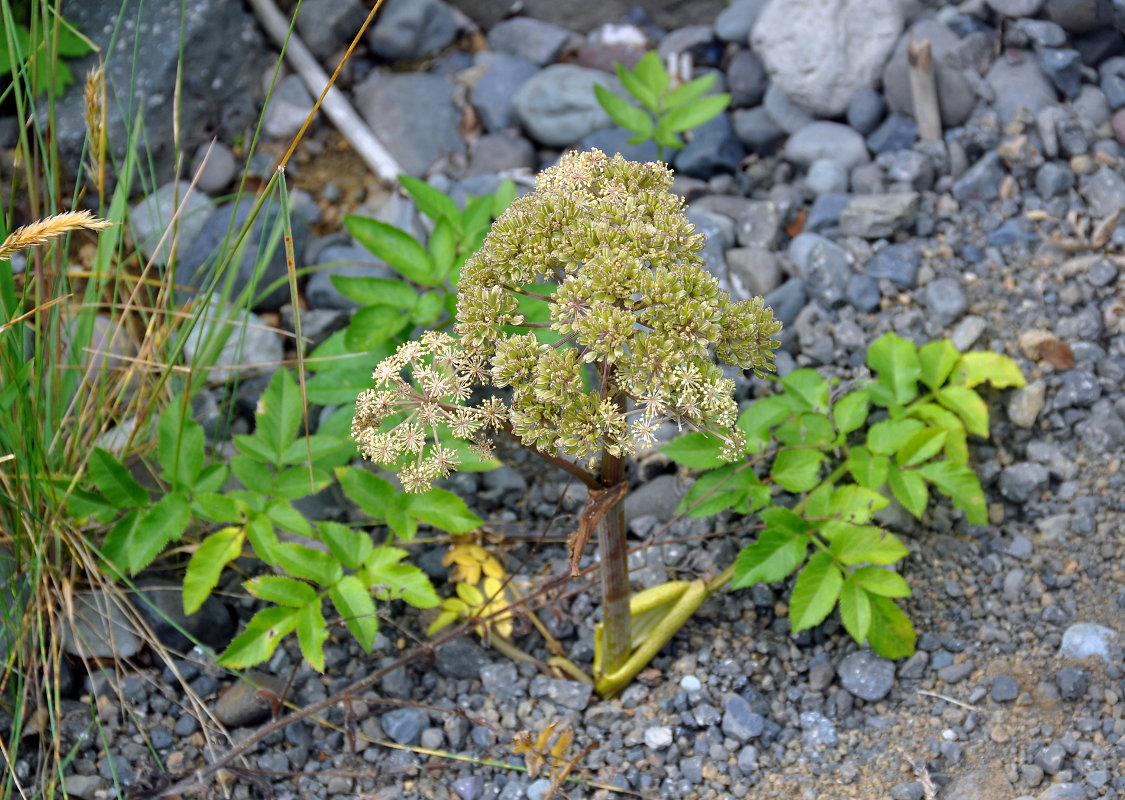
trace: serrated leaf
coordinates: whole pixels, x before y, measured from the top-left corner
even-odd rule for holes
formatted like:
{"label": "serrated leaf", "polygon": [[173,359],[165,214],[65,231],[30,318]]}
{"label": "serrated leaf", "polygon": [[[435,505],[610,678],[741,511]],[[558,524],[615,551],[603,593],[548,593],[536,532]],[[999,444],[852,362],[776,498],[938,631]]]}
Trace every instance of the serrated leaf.
{"label": "serrated leaf", "polygon": [[365,470],[352,467],[337,468],[335,473],[345,494],[352,500],[357,503],[364,512],[375,518],[386,519],[392,510],[398,508],[398,493],[390,483]]}
{"label": "serrated leaf", "polygon": [[883,485],[886,479],[890,462],[889,457],[882,455],[873,455],[866,447],[858,446],[850,449],[847,467],[849,472],[859,485],[869,489],[877,489]]}
{"label": "serrated leaf", "polygon": [[277,605],[299,608],[316,601],[318,592],[309,584],[286,576],[262,575],[244,582],[243,586],[249,593],[258,598]]}
{"label": "serrated leaf", "polygon": [[988,409],[982,398],[972,389],[962,386],[953,385],[942,387],[937,393],[939,402],[947,408],[955,412],[963,421],[968,432],[987,438],[989,434],[989,422]]}
{"label": "serrated leaf", "polygon": [[410,195],[421,212],[435,221],[444,219],[451,223],[460,224],[461,213],[453,199],[439,189],[417,178],[401,173],[398,177],[399,182]]}
{"label": "serrated leaf", "polygon": [[855,570],[852,575],[856,582],[871,594],[883,597],[901,598],[912,596],[912,592],[905,580],[897,573],[879,566],[864,566]]}
{"label": "serrated leaf", "polygon": [[686,103],[670,109],[660,120],[662,127],[675,132],[681,132],[693,129],[711,120],[723,112],[730,104],[731,96],[726,93],[704,96],[693,103]]}
{"label": "serrated leaf", "polygon": [[871,606],[867,593],[862,590],[850,575],[845,581],[840,591],[840,616],[845,628],[857,643],[863,644],[869,630],[871,621]]}
{"label": "serrated leaf", "polygon": [[190,505],[186,497],[176,491],[166,495],[145,514],[134,530],[128,544],[128,561],[130,573],[136,574],[149,565],[164,549],[169,543],[180,539],[191,520]]}
{"label": "serrated leaf", "polygon": [[738,465],[730,464],[718,469],[705,473],[696,480],[680,503],[677,512],[696,518],[710,517],[719,511],[732,507],[738,503],[741,497],[732,477]]}
{"label": "serrated leaf", "polygon": [[344,219],[346,229],[363,246],[410,281],[427,286],[439,286],[442,279],[432,274],[430,260],[426,251],[415,238],[395,227],[377,220],[348,214]]}
{"label": "serrated leaf", "polygon": [[440,600],[428,578],[418,567],[406,564],[391,564],[372,572],[369,567],[365,567],[366,574],[377,580],[379,585],[375,592],[380,599],[389,600],[402,600],[412,606],[419,608],[429,608],[438,605]]}
{"label": "serrated leaf", "polygon": [[218,665],[239,669],[243,669],[262,663],[270,658],[282,638],[294,629],[297,619],[298,609],[274,606],[258,612],[249,622],[245,630],[231,642],[227,649],[216,661]]}
{"label": "serrated leaf", "polygon": [[212,522],[236,523],[242,521],[245,507],[235,498],[225,495],[213,493],[208,493],[195,496],[192,501],[192,510],[195,515]]}
{"label": "serrated leaf", "polygon": [[[474,236],[476,232],[484,233],[489,226],[492,208],[492,200],[488,195],[474,198],[470,196],[465,205],[465,209],[462,213],[462,225],[466,238]],[[477,243],[468,240],[467,245],[472,246]],[[480,241],[484,241],[482,235]]]}
{"label": "serrated leaf", "polygon": [[711,469],[716,468],[726,463],[720,455],[724,446],[723,442],[719,437],[700,432],[691,432],[682,435],[663,446],[660,451],[677,463],[693,469]]}
{"label": "serrated leaf", "polygon": [[944,445],[948,431],[938,428],[924,428],[908,438],[895,455],[896,464],[901,467],[910,467],[928,460],[940,452]]}
{"label": "serrated leaf", "polygon": [[250,516],[245,525],[245,533],[252,546],[257,557],[272,566],[278,565],[278,561],[275,553],[280,544],[275,531],[273,525],[263,513],[255,513]]}
{"label": "serrated leaf", "polygon": [[409,323],[409,317],[397,309],[387,306],[367,306],[356,311],[344,333],[344,342],[351,351],[370,350],[398,335]]}
{"label": "serrated leaf", "polygon": [[933,484],[944,494],[952,500],[954,506],[964,511],[969,522],[975,525],[985,525],[988,521],[987,508],[980,482],[974,472],[967,467],[957,465],[950,461],[938,461],[921,465],[916,471]]}
{"label": "serrated leaf", "polygon": [[320,608],[321,603],[317,601],[304,606],[298,614],[296,627],[298,636],[298,642],[303,656],[316,671],[323,673],[325,667],[323,649],[323,643],[330,636]]}
{"label": "serrated leaf", "polygon": [[648,113],[609,91],[599,84],[594,84],[595,96],[601,106],[616,124],[628,130],[646,134],[650,133],[653,129],[653,121]]}
{"label": "serrated leaf", "polygon": [[883,495],[872,489],[858,485],[846,485],[838,488],[831,494],[831,501],[829,509],[830,514],[844,521],[859,524],[865,524],[870,520],[874,512],[886,507],[890,503]]}
{"label": "serrated leaf", "polygon": [[294,543],[284,542],[273,548],[273,554],[279,564],[291,575],[309,580],[324,586],[331,586],[341,579],[343,572],[340,564],[331,554]]}
{"label": "serrated leaf", "polygon": [[888,659],[896,659],[906,657],[913,654],[916,640],[916,634],[910,621],[891,599],[874,595],[868,595],[870,601],[872,617],[867,639],[874,652]]}
{"label": "serrated leaf", "polygon": [[298,385],[289,371],[282,368],[275,373],[266,390],[259,399],[255,415],[256,437],[264,443],[271,454],[271,463],[279,463],[286,448],[294,438],[301,423],[303,410],[303,405]]}
{"label": "serrated leaf", "polygon": [[299,534],[306,537],[314,537],[314,532],[312,526],[308,519],[289,502],[283,499],[275,499],[266,506],[266,516],[277,528]]}
{"label": "serrated leaf", "polygon": [[[268,464],[275,463],[277,455],[272,449],[269,443],[259,436],[247,434],[236,434],[233,438],[233,442],[242,455],[262,464]],[[234,474],[239,475],[236,469]]]}
{"label": "serrated leaf", "polygon": [[445,490],[435,488],[423,493],[405,495],[402,500],[402,507],[410,514],[438,529],[446,531],[454,535],[468,533],[483,524],[483,519],[472,513],[461,498]]}
{"label": "serrated leaf", "polygon": [[670,77],[661,60],[656,50],[649,50],[640,59],[634,69],[634,74],[657,96],[663,95],[670,83]]}
{"label": "serrated leaf", "polygon": [[306,465],[310,460],[314,464],[337,455],[342,449],[349,461],[355,454],[355,445],[346,438],[319,433],[305,437],[301,437],[290,443],[283,453],[279,463],[285,465]]}
{"label": "serrated leaf", "polygon": [[972,351],[961,356],[950,377],[950,383],[971,388],[986,382],[997,388],[1017,388],[1026,385],[1026,380],[1014,361],[1000,354],[987,351]]}
{"label": "serrated leaf", "polygon": [[[89,491],[75,487],[67,498],[67,513],[72,517],[80,520],[91,516],[101,523],[105,524],[116,518],[121,511],[118,507],[110,503],[100,493]],[[69,485],[69,481],[57,481],[56,486],[61,492],[65,492]]]}
{"label": "serrated leaf", "polygon": [[961,355],[951,341],[947,339],[931,341],[918,350],[918,354],[921,370],[920,378],[925,385],[931,389],[936,389],[943,384],[952,372]]}
{"label": "serrated leaf", "polygon": [[149,501],[148,493],[133,477],[115,456],[102,448],[95,447],[91,453],[87,467],[87,475],[104,498],[119,509],[132,509],[146,505]]}
{"label": "serrated leaf", "polygon": [[338,275],[330,275],[330,282],[344,296],[363,306],[374,306],[383,305],[398,309],[409,310],[417,303],[418,291],[404,281],[373,277],[362,277]]}
{"label": "serrated leaf", "polygon": [[331,483],[331,475],[321,468],[312,468],[310,477],[310,470],[307,466],[283,468],[274,478],[272,493],[278,497],[292,500],[310,495],[323,489]]}
{"label": "serrated leaf", "polygon": [[617,76],[625,89],[648,110],[654,113],[659,110],[659,94],[655,92],[641,79],[617,62],[615,68]]}
{"label": "serrated leaf", "polygon": [[832,406],[833,421],[841,434],[846,435],[860,428],[867,419],[869,408],[869,397],[866,390],[855,390],[839,398]]}
{"label": "serrated leaf", "polygon": [[213,463],[202,469],[197,476],[191,490],[196,495],[200,494],[219,492],[230,477],[230,469],[226,464],[218,463]]}
{"label": "serrated leaf", "polygon": [[129,546],[134,533],[142,515],[140,510],[131,510],[117,521],[107,534],[102,546],[102,557],[113,566],[115,570],[123,573],[127,572],[129,560]]}
{"label": "serrated leaf", "polygon": [[843,564],[850,565],[866,563],[879,564],[892,564],[904,558],[909,552],[899,539],[892,534],[875,526],[841,525],[835,535],[831,537],[830,550]]}
{"label": "serrated leaf", "polygon": [[910,402],[917,394],[917,381],[921,375],[921,367],[916,349],[913,343],[892,333],[887,333],[874,342],[868,350],[867,359],[868,366],[877,374],[876,382],[887,389],[894,403],[901,405]]}
{"label": "serrated leaf", "polygon": [[652,132],[651,137],[657,144],[663,147],[673,149],[679,149],[684,147],[684,142],[679,135],[662,127],[658,126]]}
{"label": "serrated leaf", "polygon": [[162,476],[175,490],[191,490],[203,466],[205,437],[201,426],[189,418],[183,418],[183,399],[177,396],[169,405],[162,414],[158,423],[157,458],[162,470]]}
{"label": "serrated leaf", "polygon": [[793,449],[780,452],[774,460],[771,470],[771,478],[788,491],[796,493],[809,490],[817,484],[820,468],[826,459],[825,455],[819,451],[808,449]]}
{"label": "serrated leaf", "polygon": [[935,403],[925,403],[911,407],[910,414],[929,423],[933,426],[946,430],[947,434],[944,449],[946,457],[958,464],[963,466],[968,464],[968,451],[966,430],[962,421],[956,414]]}
{"label": "serrated leaf", "polygon": [[368,590],[355,575],[346,575],[331,588],[329,594],[334,605],[349,630],[361,645],[366,653],[371,651],[378,628],[378,620],[376,615],[374,602]]}
{"label": "serrated leaf", "polygon": [[781,380],[781,384],[786,394],[798,401],[802,405],[802,410],[827,413],[829,405],[830,387],[828,383],[816,370],[809,368],[803,368],[794,371]]}
{"label": "serrated leaf", "polygon": [[826,519],[832,515],[831,508],[834,486],[824,481],[806,496],[802,517],[808,520]]}
{"label": "serrated leaf", "polygon": [[242,555],[243,529],[235,525],[217,531],[199,543],[188,564],[188,568],[183,576],[183,613],[192,614],[198,611],[218,584],[219,575],[223,575],[223,568],[236,558]]}
{"label": "serrated leaf", "polygon": [[867,433],[866,446],[873,454],[884,455],[891,455],[895,453],[914,435],[925,428],[925,424],[917,419],[909,418],[885,420],[870,426]]}
{"label": "serrated leaf", "polygon": [[373,546],[370,535],[364,531],[353,530],[342,524],[327,521],[319,523],[319,538],[326,543],[333,554],[345,566],[351,569],[359,569],[363,562],[371,553]]}
{"label": "serrated leaf", "polygon": [[710,72],[705,75],[683,84],[665,96],[665,108],[673,108],[690,103],[697,98],[701,97],[712,88],[716,79],[716,72]]}
{"label": "serrated leaf", "polygon": [[789,612],[792,632],[797,632],[816,626],[824,620],[836,605],[843,582],[843,577],[839,568],[835,565],[831,554],[820,551],[810,556],[807,565],[798,575],[790,597]]}
{"label": "serrated leaf", "polygon": [[805,533],[808,529],[808,524],[793,512],[775,506],[762,514],[768,526],[759,537],[758,541],[741,551],[737,559],[732,588],[743,588],[759,582],[772,583],[787,576],[803,562],[808,547]]}
{"label": "serrated leaf", "polygon": [[922,477],[916,471],[894,468],[888,471],[887,481],[895,498],[916,518],[920,518],[928,503],[929,497],[928,489]]}

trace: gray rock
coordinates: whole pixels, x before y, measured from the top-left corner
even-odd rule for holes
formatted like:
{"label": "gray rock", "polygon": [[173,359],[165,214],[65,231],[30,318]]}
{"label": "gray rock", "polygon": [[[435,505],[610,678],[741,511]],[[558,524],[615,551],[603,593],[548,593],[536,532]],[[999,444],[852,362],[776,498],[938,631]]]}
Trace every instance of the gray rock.
{"label": "gray rock", "polygon": [[451,786],[461,800],[480,800],[484,791],[484,780],[482,776],[476,775],[466,776],[456,779],[451,782]]}
{"label": "gray rock", "polygon": [[1103,26],[1113,24],[1113,16],[1110,4],[1096,0],[1047,0],[1045,9],[1048,17],[1070,33],[1089,33]]}
{"label": "gray rock", "polygon": [[271,717],[274,703],[285,693],[287,681],[277,676],[258,671],[246,672],[245,680],[239,679],[214,702],[212,710],[216,717],[222,724],[232,728],[253,726]]}
{"label": "gray rock", "polygon": [[720,174],[728,174],[737,172],[739,164],[746,153],[740,141],[734,132],[728,115],[722,114],[695,128],[690,142],[674,157],[676,172],[705,180]]}
{"label": "gray rock", "polygon": [[367,12],[360,0],[303,0],[296,20],[297,30],[306,46],[322,61],[326,61],[344,45],[352,40],[367,16]]}
{"label": "gray rock", "polygon": [[781,227],[781,212],[776,202],[765,200],[751,202],[737,218],[736,227],[738,244],[743,247],[753,247],[765,249],[771,249],[776,245]]}
{"label": "gray rock", "polygon": [[722,41],[743,44],[747,43],[751,29],[766,1],[767,0],[735,0],[717,15],[714,27],[715,35]]}
{"label": "gray rock", "polygon": [[1081,88],[1082,66],[1079,54],[1076,50],[1067,49],[1045,48],[1036,49],[1036,56],[1039,66],[1054,85],[1056,89],[1069,99],[1076,98]]}
{"label": "gray rock", "polygon": [[731,118],[735,134],[746,148],[752,152],[767,154],[774,152],[785,138],[786,134],[777,124],[767,110],[763,106],[746,110],[737,110],[732,113]]}
{"label": "gray rock", "polygon": [[937,676],[939,680],[951,685],[960,683],[970,675],[974,669],[972,665],[968,663],[957,663],[948,665],[937,670]]}
{"label": "gray rock", "polygon": [[775,318],[781,321],[784,326],[791,325],[800,311],[804,308],[807,302],[807,296],[804,281],[798,278],[792,278],[770,293],[765,298],[765,305],[773,310]]}
{"label": "gray rock", "polygon": [[651,140],[638,144],[631,144],[627,141],[635,134],[624,129],[615,127],[597,130],[583,137],[579,143],[579,148],[585,150],[595,148],[610,155],[619,153],[628,160],[643,162],[654,162],[658,160],[658,151],[655,142]]}
{"label": "gray rock", "polygon": [[712,64],[716,61],[713,55],[714,31],[713,26],[706,24],[690,24],[670,31],[661,38],[657,48],[658,54],[663,62],[667,63],[670,58],[683,54],[691,55],[694,64]]}
{"label": "gray rock", "polygon": [[993,682],[991,690],[991,697],[993,701],[1001,703],[1012,702],[1018,698],[1020,691],[1020,685],[1015,679],[1005,674],[1001,674],[996,676]]}
{"label": "gray rock", "polygon": [[929,653],[923,650],[918,650],[911,656],[901,663],[898,669],[898,677],[905,679],[916,679],[922,677],[929,662]]}
{"label": "gray rock", "polygon": [[739,108],[755,106],[762,102],[768,83],[768,78],[763,65],[756,55],[747,50],[740,50],[731,60],[726,70],[727,89],[731,95],[731,108]]}
{"label": "gray rock", "polygon": [[866,143],[871,152],[877,155],[910,148],[917,140],[917,126],[912,118],[898,113],[892,113],[867,137]]}
{"label": "gray rock", "polygon": [[1059,655],[1067,658],[1082,659],[1094,656],[1107,663],[1111,663],[1113,647],[1118,637],[1117,632],[1110,628],[1093,623],[1079,622],[1069,626],[1064,632],[1059,650]]}
{"label": "gray rock", "polygon": [[1014,18],[1025,17],[1034,17],[1041,9],[1046,0],[986,0],[989,7],[999,14]]}
{"label": "gray rock", "polygon": [[850,199],[849,195],[842,193],[831,193],[818,196],[809,211],[804,228],[804,231],[818,233],[837,225],[839,215]]}
{"label": "gray rock", "polygon": [[1065,373],[1062,378],[1062,385],[1055,396],[1053,405],[1056,409],[1077,408],[1084,408],[1093,405],[1101,396],[1101,387],[1099,381],[1093,373],[1078,368]]}
{"label": "gray rock", "polygon": [[111,753],[101,757],[98,762],[98,773],[104,779],[128,787],[136,783],[136,774],[128,760],[121,753]]}
{"label": "gray rock", "polygon": [[763,107],[768,111],[770,116],[783,131],[792,134],[816,121],[816,117],[790,99],[776,83],[771,82],[768,86],[763,101]]}
{"label": "gray rock", "polygon": [[894,685],[895,669],[893,662],[878,656],[870,650],[860,650],[847,655],[836,668],[841,685],[853,695],[870,702],[880,700],[888,694]]}
{"label": "gray rock", "polygon": [[864,136],[874,131],[885,116],[887,103],[881,93],[872,88],[865,88],[859,91],[848,107],[846,116],[847,124]]}
{"label": "gray rock", "polygon": [[[136,203],[129,211],[129,229],[143,256],[158,266],[163,266],[167,263],[173,241],[173,231],[164,236],[178,209],[180,214],[176,221],[178,248],[180,253],[201,234],[213,209],[213,205],[207,195],[186,181],[166,183],[156,191]],[[165,241],[158,251],[158,247],[163,236]]]}
{"label": "gray rock", "polygon": [[877,162],[881,166],[885,168],[888,180],[892,183],[922,191],[932,189],[934,185],[935,171],[934,161],[929,155],[915,150],[904,149],[880,155]]}
{"label": "gray rock", "polygon": [[673,740],[672,731],[670,727],[666,726],[654,726],[646,729],[643,736],[646,747],[656,750],[664,749],[671,745]]}
{"label": "gray rock", "polygon": [[509,131],[483,135],[470,145],[467,175],[491,175],[499,173],[521,170],[526,173],[533,173],[538,165],[538,156],[532,143],[514,131]]}
{"label": "gray rock", "polygon": [[429,715],[424,709],[413,707],[405,707],[388,711],[381,716],[380,721],[383,730],[388,737],[399,744],[408,745],[416,745],[419,741],[423,730],[429,726]]}
{"label": "gray rock", "polygon": [[314,106],[315,100],[308,91],[300,77],[296,75],[290,75],[279,82],[274,88],[268,99],[266,108],[263,114],[263,132],[273,139],[288,140],[295,136],[305,123]]}
{"label": "gray rock", "polygon": [[108,780],[99,775],[73,775],[65,777],[65,792],[67,796],[81,800],[95,800],[108,785]]}
{"label": "gray rock", "polygon": [[837,194],[846,193],[848,186],[848,169],[836,160],[829,158],[816,159],[810,166],[806,178],[806,186],[814,195],[819,196],[825,194]]}
{"label": "gray rock", "polygon": [[1079,183],[1079,193],[1088,201],[1090,214],[1096,218],[1103,218],[1125,208],[1125,180],[1113,169],[1103,166],[1091,175],[1083,176]]}
{"label": "gray rock", "polygon": [[[178,0],[134,0],[121,4],[66,0],[60,9],[63,17],[95,42],[97,51],[67,64],[77,79],[55,105],[54,130],[62,158],[76,173],[86,139],[82,76],[104,56],[107,91],[107,140],[119,164],[124,158],[132,123],[122,115],[143,111],[145,120],[146,165],[153,164],[157,184],[172,179],[179,155],[173,146],[173,122],[180,124],[180,141],[193,144],[216,137],[229,142],[251,130],[258,118],[261,96],[259,77],[275,57],[270,43],[248,8],[222,0],[203,0],[179,24],[183,4]],[[128,22],[128,31],[144,44],[136,50],[118,35],[118,15]],[[179,103],[178,114],[169,113],[174,92]]]}
{"label": "gray rock", "polygon": [[1008,124],[1022,106],[1033,114],[1058,101],[1055,90],[1031,53],[1016,51],[1013,55],[998,59],[987,73],[986,80],[994,93],[993,105],[1000,117],[1001,124]]}
{"label": "gray rock", "polygon": [[800,278],[804,280],[811,296],[826,308],[833,309],[845,304],[848,283],[852,275],[850,255],[842,248],[817,234],[801,234],[792,241],[788,252]]}
{"label": "gray rock", "polygon": [[809,665],[808,676],[809,687],[812,691],[821,692],[825,691],[830,686],[836,675],[836,670],[834,665],[828,660],[823,660]]}
{"label": "gray rock", "polygon": [[926,40],[930,42],[943,125],[947,129],[963,124],[973,112],[977,99],[972,84],[962,70],[959,52],[961,40],[949,27],[934,19],[924,19],[915,23],[900,39],[883,71],[883,91],[891,110],[913,117],[913,104],[907,48],[910,41]]}
{"label": "gray rock", "polygon": [[219,140],[199,146],[193,159],[190,173],[196,184],[196,190],[211,195],[222,192],[229,186],[238,172],[238,166],[230,149]]}
{"label": "gray rock", "polygon": [[[1069,782],[1060,782],[1052,785],[1038,795],[1038,800],[1084,800],[1086,793],[1080,784]],[[1089,772],[1087,775],[1087,782],[1091,781]]]}
{"label": "gray rock", "polygon": [[1035,755],[1034,762],[1046,775],[1055,775],[1060,771],[1067,754],[1065,749],[1060,743],[1053,743],[1039,750]]}
{"label": "gray rock", "polygon": [[891,236],[897,231],[910,229],[916,222],[920,200],[919,195],[914,192],[881,195],[871,194],[854,196],[840,213],[839,226],[843,233],[868,238],[882,238]]}
{"label": "gray rock", "polygon": [[1003,469],[1000,474],[999,487],[1001,494],[1006,498],[1016,503],[1023,503],[1028,501],[1034,494],[1046,487],[1049,481],[1049,473],[1046,467],[1039,464],[1028,462],[1018,462]]}
{"label": "gray rock", "polygon": [[732,291],[732,297],[737,301],[745,300],[756,296],[765,296],[781,285],[782,271],[777,256],[768,249],[753,247],[731,248],[726,253],[728,276]]}
{"label": "gray rock", "polygon": [[487,70],[474,84],[469,95],[470,101],[486,131],[494,132],[506,129],[517,123],[512,110],[512,99],[521,86],[538,71],[537,65],[532,61],[516,56],[490,51],[482,51],[476,55],[475,63]]}
{"label": "gray rock", "polygon": [[534,140],[548,146],[559,147],[578,141],[593,131],[611,126],[613,122],[597,102],[593,89],[594,84],[602,85],[609,91],[620,94],[621,90],[616,79],[606,73],[569,64],[554,64],[539,72],[520,87],[513,99],[514,114]]}
{"label": "gray rock", "polygon": [[160,641],[166,646],[181,652],[189,651],[194,646],[189,636],[201,642],[216,652],[221,652],[234,636],[234,621],[226,604],[215,594],[209,595],[199,610],[189,616],[184,613],[182,585],[155,578],[144,578],[137,581],[135,585],[138,591],[132,598],[133,603],[144,617]]}
{"label": "gray rock", "polygon": [[532,678],[529,690],[530,696],[534,698],[546,698],[561,706],[578,711],[584,710],[589,703],[593,688],[592,684],[583,682],[541,677]]}
{"label": "gray rock", "polygon": [[1067,37],[1065,30],[1052,21],[1024,18],[1014,20],[1012,28],[1023,34],[1032,43],[1041,47],[1059,47],[1066,43]]}
{"label": "gray rock", "polygon": [[802,128],[792,135],[785,144],[784,155],[789,161],[806,168],[818,159],[830,158],[850,169],[860,164],[867,163],[870,159],[864,138],[846,125],[827,121],[816,121]]}
{"label": "gray rock", "polygon": [[131,658],[139,652],[143,644],[136,632],[136,628],[122,607],[120,599],[113,598],[102,591],[76,592],[73,599],[73,620],[64,609],[59,615],[62,622],[62,648],[67,654],[83,658]]}
{"label": "gray rock", "polygon": [[981,800],[981,798],[1006,798],[1015,796],[1013,788],[998,765],[960,775],[952,779],[941,791],[938,796],[942,800]]}
{"label": "gray rock", "polygon": [[1076,185],[1076,178],[1074,173],[1066,163],[1057,161],[1048,161],[1039,168],[1036,174],[1035,183],[1036,191],[1046,200],[1064,194]]}
{"label": "gray rock", "polygon": [[1005,174],[1005,170],[998,154],[994,151],[990,151],[973,164],[952,186],[952,194],[959,202],[978,201],[986,202],[995,199],[999,196],[999,185]]}
{"label": "gray rock", "polygon": [[570,31],[549,23],[527,17],[515,17],[498,23],[489,30],[488,41],[492,49],[528,60],[540,66],[551,64],[557,60],[568,40],[572,35]]}
{"label": "gray rock", "polygon": [[817,115],[835,116],[844,112],[860,90],[874,85],[902,30],[903,22],[901,6],[893,0],[770,0],[762,9],[750,34],[751,46],[764,62],[773,80],[795,102]]}
{"label": "gray rock", "polygon": [[862,312],[873,312],[880,306],[881,294],[877,281],[869,276],[856,274],[850,277],[845,292],[845,298],[850,305]]}
{"label": "gray rock", "polygon": [[461,112],[453,102],[454,86],[441,76],[417,73],[390,73],[375,70],[355,88],[355,102],[357,109],[379,139],[405,172],[415,177],[422,177],[431,165],[440,158],[464,154],[466,147],[460,133]]}
{"label": "gray rock", "polygon": [[922,785],[920,781],[908,781],[898,783],[891,787],[890,793],[893,800],[922,800],[924,796]]}
{"label": "gray rock", "polygon": [[987,322],[983,318],[971,315],[961,320],[951,334],[950,339],[959,352],[964,353],[970,349],[987,327]]}
{"label": "gray rock", "polygon": [[450,6],[440,0],[388,0],[381,8],[374,25],[367,32],[366,39],[369,47],[375,55],[388,60],[413,60],[432,55],[451,44],[457,34],[457,24]]}
{"label": "gray rock", "polygon": [[450,641],[438,648],[436,652],[435,664],[437,671],[447,678],[462,679],[478,679],[483,668],[490,663],[486,651],[474,642],[468,639],[461,638]]}
{"label": "gray rock", "polygon": [[724,713],[722,719],[721,728],[724,734],[742,743],[761,735],[764,728],[765,718],[753,711],[746,699],[736,694],[730,694],[724,702]]}
{"label": "gray rock", "polygon": [[679,503],[686,494],[687,488],[681,478],[676,475],[662,475],[641,485],[625,497],[625,513],[627,518],[632,518],[643,514],[652,515],[662,523],[669,521],[674,515]]}
{"label": "gray rock", "polygon": [[917,274],[921,260],[920,250],[914,244],[889,245],[876,252],[864,268],[864,274],[876,279],[886,279],[905,289],[912,289],[916,287]]}
{"label": "gray rock", "polygon": [[212,308],[204,321],[188,334],[184,348],[184,357],[188,364],[194,366],[197,359],[204,354],[207,343],[214,336],[227,335],[226,341],[213,364],[200,366],[211,366],[206,375],[207,384],[211,386],[225,384],[237,375],[245,378],[272,373],[282,362],[284,351],[282,337],[253,312],[237,312],[232,309],[220,310],[217,301],[212,301]]}
{"label": "gray rock", "polygon": [[835,745],[838,740],[838,733],[832,722],[820,712],[815,711],[801,712],[799,720],[802,730],[801,740],[803,747],[814,750],[818,750]]}

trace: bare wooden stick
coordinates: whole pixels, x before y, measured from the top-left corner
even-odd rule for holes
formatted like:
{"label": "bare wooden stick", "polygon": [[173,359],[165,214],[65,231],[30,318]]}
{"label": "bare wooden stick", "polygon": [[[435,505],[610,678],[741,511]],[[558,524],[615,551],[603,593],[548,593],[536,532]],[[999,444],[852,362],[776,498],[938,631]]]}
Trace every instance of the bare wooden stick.
{"label": "bare wooden stick", "polygon": [[924,140],[940,140],[942,136],[942,127],[938,94],[930,44],[927,39],[910,40],[907,50],[910,67],[910,80],[913,102],[914,117],[917,125],[919,137]]}
{"label": "bare wooden stick", "polygon": [[322,97],[321,105],[329,118],[368,166],[382,180],[392,183],[403,170],[394,158],[379,141],[353,108],[340,90],[329,84],[329,79],[314,57],[296,34],[290,32],[289,22],[271,0],[249,0],[261,24],[279,48],[284,47],[289,62],[313,94]]}

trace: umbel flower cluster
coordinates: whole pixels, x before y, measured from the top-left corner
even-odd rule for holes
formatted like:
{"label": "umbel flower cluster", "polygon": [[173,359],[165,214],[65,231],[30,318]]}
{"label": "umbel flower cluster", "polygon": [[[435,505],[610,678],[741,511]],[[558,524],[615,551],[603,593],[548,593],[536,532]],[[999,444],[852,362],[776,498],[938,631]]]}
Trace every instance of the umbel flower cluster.
{"label": "umbel flower cluster", "polygon": [[[722,437],[731,460],[741,455],[745,437],[737,426],[733,386],[714,359],[759,373],[772,369],[772,350],[781,325],[759,298],[734,303],[702,265],[703,238],[683,214],[683,200],[669,191],[673,175],[663,163],[637,163],[595,151],[570,153],[539,176],[535,191],[516,201],[495,223],[480,250],[466,262],[459,279],[456,338],[434,332],[403,345],[374,372],[377,387],[359,396],[352,432],[366,458],[398,466],[407,491],[423,491],[457,465],[454,451],[441,445],[442,435],[473,439],[477,452],[488,452],[487,429],[504,430],[543,454],[562,452],[594,464],[603,453],[622,458],[651,441],[666,420]],[[478,406],[466,406],[474,384],[511,389],[508,404],[493,396]],[[549,311],[540,322],[528,318],[536,304]]]}

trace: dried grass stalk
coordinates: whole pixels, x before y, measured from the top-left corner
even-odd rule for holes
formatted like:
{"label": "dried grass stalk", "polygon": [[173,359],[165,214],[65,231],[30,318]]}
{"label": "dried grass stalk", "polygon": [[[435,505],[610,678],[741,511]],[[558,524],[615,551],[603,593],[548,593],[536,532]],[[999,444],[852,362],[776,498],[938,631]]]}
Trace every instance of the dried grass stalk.
{"label": "dried grass stalk", "polygon": [[15,252],[46,243],[77,229],[101,230],[111,227],[114,223],[97,218],[88,210],[73,212],[66,212],[43,219],[17,229],[10,234],[0,245],[0,260],[7,260]]}
{"label": "dried grass stalk", "polygon": [[105,176],[106,124],[105,91],[105,81],[104,66],[100,63],[88,71],[84,89],[84,119],[89,145],[89,168],[100,190],[104,190]]}

